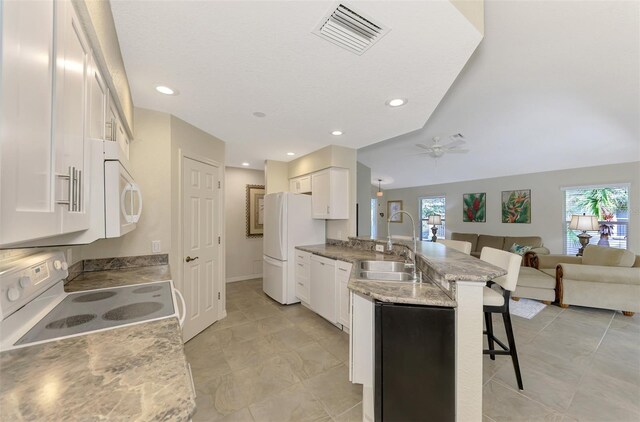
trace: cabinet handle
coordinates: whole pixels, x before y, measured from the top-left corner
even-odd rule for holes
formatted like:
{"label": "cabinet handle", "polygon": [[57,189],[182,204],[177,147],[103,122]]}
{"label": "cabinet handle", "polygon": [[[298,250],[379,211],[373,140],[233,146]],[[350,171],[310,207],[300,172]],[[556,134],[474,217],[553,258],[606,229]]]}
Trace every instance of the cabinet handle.
{"label": "cabinet handle", "polygon": [[112,130],[113,125],[112,121],[110,121],[105,123],[106,127],[105,134],[105,140],[110,141],[114,140],[113,139],[113,128]]}
{"label": "cabinet handle", "polygon": [[347,270],[343,268],[337,268],[341,271],[342,271],[346,272]]}
{"label": "cabinet handle", "polygon": [[303,286],[305,285],[301,282],[299,282],[297,283],[301,286]]}
{"label": "cabinet handle", "polygon": [[72,211],[78,211],[78,171],[74,166],[73,171],[73,194]]}
{"label": "cabinet handle", "polygon": [[76,171],[74,167],[68,167],[68,174],[61,174],[55,175],[61,179],[67,179],[68,183],[68,193],[67,200],[56,201],[57,204],[63,205],[67,205],[69,211],[74,211],[75,203],[75,194],[74,190],[76,174]]}
{"label": "cabinet handle", "polygon": [[304,267],[304,265],[300,263],[298,263],[298,266],[303,267]]}
{"label": "cabinet handle", "polygon": [[327,212],[326,210],[327,214],[329,214],[329,209],[330,209],[328,205],[327,208]]}
{"label": "cabinet handle", "polygon": [[80,169],[78,172],[78,190],[77,194],[78,198],[77,207],[77,211],[80,212],[83,210],[82,201],[82,172]]}
{"label": "cabinet handle", "polygon": [[324,266],[326,264],[321,262],[320,261],[320,265]]}

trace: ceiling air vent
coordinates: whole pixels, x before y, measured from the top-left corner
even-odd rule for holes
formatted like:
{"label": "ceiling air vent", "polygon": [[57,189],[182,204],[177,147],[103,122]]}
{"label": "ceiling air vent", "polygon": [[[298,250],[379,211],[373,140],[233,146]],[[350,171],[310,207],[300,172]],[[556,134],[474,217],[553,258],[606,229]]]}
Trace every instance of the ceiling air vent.
{"label": "ceiling air vent", "polygon": [[389,30],[388,28],[367,18],[361,13],[357,12],[343,4],[340,4],[325,17],[324,17],[320,24],[313,32],[315,34],[358,55],[361,55],[383,37]]}

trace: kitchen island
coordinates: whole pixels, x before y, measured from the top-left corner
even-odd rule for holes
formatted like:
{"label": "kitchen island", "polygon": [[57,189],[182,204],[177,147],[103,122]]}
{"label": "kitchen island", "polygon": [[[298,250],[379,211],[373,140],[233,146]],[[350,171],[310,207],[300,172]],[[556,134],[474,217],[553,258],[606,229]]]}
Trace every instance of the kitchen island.
{"label": "kitchen island", "polygon": [[[0,353],[0,420],[54,420],[75,421],[98,420],[132,420],[145,421],[168,420],[189,421],[195,412],[195,397],[184,353],[181,330],[177,318],[166,318],[10,350]],[[74,292],[172,279],[168,265],[151,266],[84,272],[66,285],[65,290]]]}
{"label": "kitchen island", "polygon": [[[376,304],[394,305],[398,304],[415,305],[435,310],[448,308],[452,316],[453,337],[451,353],[455,370],[453,383],[455,402],[454,407],[455,421],[481,420],[482,410],[482,289],[487,281],[505,274],[504,270],[437,243],[419,241],[416,253],[416,265],[423,275],[422,283],[392,282],[359,279],[354,264],[348,284],[351,293],[350,360],[350,380],[363,385],[363,420],[374,420],[376,402],[375,397],[376,370],[380,370],[380,362],[376,363],[376,330]],[[386,253],[376,252],[376,245],[385,245],[386,241],[350,237],[349,241],[331,241],[326,245],[303,246],[298,249],[330,258],[356,263],[361,260],[403,260],[409,248],[409,242],[394,241],[393,251]]]}

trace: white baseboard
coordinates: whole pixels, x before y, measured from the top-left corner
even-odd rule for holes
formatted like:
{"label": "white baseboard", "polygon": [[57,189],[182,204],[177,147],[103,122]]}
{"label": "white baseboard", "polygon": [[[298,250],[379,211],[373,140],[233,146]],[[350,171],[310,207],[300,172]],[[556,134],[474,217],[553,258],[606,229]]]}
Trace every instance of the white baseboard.
{"label": "white baseboard", "polygon": [[231,277],[230,277],[226,279],[226,283],[230,283],[240,281],[249,280],[251,279],[262,278],[263,276],[262,272],[258,274],[254,274],[241,276]]}

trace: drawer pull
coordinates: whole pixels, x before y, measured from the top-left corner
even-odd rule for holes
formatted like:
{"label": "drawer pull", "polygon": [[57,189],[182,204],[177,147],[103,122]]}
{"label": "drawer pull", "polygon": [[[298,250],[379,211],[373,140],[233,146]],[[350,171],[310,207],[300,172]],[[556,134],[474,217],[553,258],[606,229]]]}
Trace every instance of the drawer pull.
{"label": "drawer pull", "polygon": [[304,286],[304,283],[300,282],[297,283],[301,286]]}
{"label": "drawer pull", "polygon": [[337,268],[341,271],[342,271],[346,272],[347,270],[343,268]]}
{"label": "drawer pull", "polygon": [[303,267],[304,267],[304,265],[300,263],[298,263],[298,266]]}

